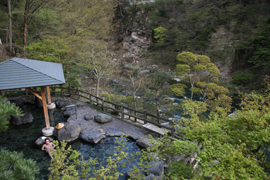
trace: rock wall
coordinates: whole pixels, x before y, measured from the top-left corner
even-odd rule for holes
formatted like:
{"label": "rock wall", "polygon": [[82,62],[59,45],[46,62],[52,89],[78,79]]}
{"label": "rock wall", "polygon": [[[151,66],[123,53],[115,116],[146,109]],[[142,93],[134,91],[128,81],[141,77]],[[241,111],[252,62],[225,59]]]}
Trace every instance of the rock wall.
{"label": "rock wall", "polygon": [[126,51],[122,56],[124,61],[125,60],[130,63],[139,61],[143,58],[144,54],[145,51],[150,47],[152,40],[152,30],[146,28],[147,24],[149,24],[148,18],[147,17],[147,13],[142,10],[137,12],[133,20],[131,17],[132,25],[132,26],[127,29],[126,35],[123,39],[123,47]]}

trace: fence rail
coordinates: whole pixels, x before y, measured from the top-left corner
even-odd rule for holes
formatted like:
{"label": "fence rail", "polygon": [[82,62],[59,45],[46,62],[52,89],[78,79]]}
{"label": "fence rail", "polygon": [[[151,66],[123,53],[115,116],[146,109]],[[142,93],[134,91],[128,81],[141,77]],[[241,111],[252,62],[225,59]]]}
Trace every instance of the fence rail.
{"label": "fence rail", "polygon": [[[165,118],[149,113],[145,110],[145,111],[136,110],[126,106],[123,103],[119,104],[107,100],[103,97],[99,97],[88,92],[82,90],[78,88],[77,89],[73,88],[62,87],[56,86],[50,86],[51,95],[52,94],[56,95],[55,96],[59,95],[63,96],[76,97],[80,100],[88,100],[91,105],[96,104],[94,105],[100,106],[103,112],[106,113],[106,111],[112,111],[120,114],[119,115],[115,117],[123,120],[127,119],[124,117],[128,116],[128,119],[134,122],[135,123],[143,125],[147,123],[150,123],[155,125],[159,127],[159,128],[163,128],[168,132],[170,133],[172,137],[176,137],[175,134],[174,122]],[[26,95],[28,95],[28,91],[24,89],[20,89],[18,90],[7,90],[6,93],[13,92],[25,92]],[[39,93],[41,91],[35,90]],[[162,124],[161,121],[165,121]]]}

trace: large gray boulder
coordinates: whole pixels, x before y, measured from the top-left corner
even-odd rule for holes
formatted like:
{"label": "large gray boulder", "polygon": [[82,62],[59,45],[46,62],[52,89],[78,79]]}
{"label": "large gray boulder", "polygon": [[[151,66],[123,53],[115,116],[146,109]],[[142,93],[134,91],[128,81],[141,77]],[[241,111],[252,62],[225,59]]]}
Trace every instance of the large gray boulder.
{"label": "large gray boulder", "polygon": [[103,124],[108,122],[112,120],[112,116],[111,116],[104,114],[101,113],[96,115],[95,116],[94,118],[96,122],[101,123]]}
{"label": "large gray boulder", "polygon": [[92,120],[93,119],[93,115],[87,114],[85,114],[84,119],[87,120]]}
{"label": "large gray boulder", "polygon": [[151,180],[156,179],[154,175],[152,174],[151,174],[147,176],[142,180]]}
{"label": "large gray boulder", "polygon": [[58,130],[56,129],[54,130],[54,134],[57,138],[57,139],[61,141],[64,140],[68,142],[74,141],[74,140],[78,139],[80,134],[82,130],[82,127],[80,125],[73,123],[66,123],[64,127],[63,128]]}
{"label": "large gray boulder", "polygon": [[162,161],[158,161],[154,162],[156,161],[151,161],[150,163],[151,167],[149,169],[148,167],[148,172],[145,173],[148,175],[148,176],[152,174],[156,176],[160,176],[160,175],[164,174],[164,165]]}
{"label": "large gray boulder", "polygon": [[18,117],[11,116],[11,123],[15,125],[18,125],[25,124],[33,122],[33,118],[34,119],[32,114],[30,112],[26,112],[25,114],[24,112],[24,116]]}
{"label": "large gray boulder", "polygon": [[144,148],[146,148],[151,147],[151,143],[149,142],[147,137],[140,137],[137,141],[136,139],[136,144],[141,147]]}
{"label": "large gray boulder", "polygon": [[66,109],[63,114],[64,116],[69,117],[75,114],[76,112],[76,106],[75,105],[73,106],[67,106]]}
{"label": "large gray boulder", "polygon": [[72,104],[71,100],[62,98],[57,98],[55,101],[55,102],[57,106],[57,107],[62,108],[64,107]]}
{"label": "large gray boulder", "polygon": [[84,131],[80,134],[80,138],[88,142],[96,144],[97,143],[101,140],[105,138],[106,136],[104,134],[97,132]]}
{"label": "large gray boulder", "polygon": [[53,140],[53,138],[49,137],[41,136],[43,137],[38,138],[35,142],[36,145],[41,146],[44,144],[45,144],[45,140],[47,137],[50,141],[51,143]]}

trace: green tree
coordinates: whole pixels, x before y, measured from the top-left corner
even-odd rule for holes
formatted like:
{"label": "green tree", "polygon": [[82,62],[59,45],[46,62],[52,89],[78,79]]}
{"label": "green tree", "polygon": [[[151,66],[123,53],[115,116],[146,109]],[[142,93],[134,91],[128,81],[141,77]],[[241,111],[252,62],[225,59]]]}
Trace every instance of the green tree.
{"label": "green tree", "polygon": [[[170,109],[164,110],[165,107],[170,105],[169,104],[173,101],[170,98],[171,94],[172,95],[169,91],[169,81],[171,80],[171,76],[167,73],[163,71],[157,71],[159,72],[152,73],[147,76],[148,91],[146,92],[145,96],[149,101],[154,100],[154,106],[155,111],[157,114],[157,116],[161,116],[161,110],[163,114],[167,116],[170,111]],[[153,106],[152,103],[146,103],[145,105],[144,103],[144,108],[149,109],[154,109],[150,107]]]}
{"label": "green tree", "polygon": [[[1,161],[0,166],[0,179],[7,179],[5,180],[16,179],[20,180],[27,179],[35,179],[35,176],[38,172],[39,171],[36,165],[36,162],[30,159],[23,159],[23,154],[21,153],[15,152],[11,152],[7,150],[2,149],[0,152],[0,157]],[[22,110],[14,104],[12,104],[4,98],[5,97],[0,96],[0,133],[7,131],[8,128],[10,115],[17,117],[22,116]]]}
{"label": "green tree", "polygon": [[165,28],[160,26],[160,27],[154,29],[154,37],[156,40],[157,46],[161,46],[164,45],[166,38],[166,32],[169,31]]}
{"label": "green tree", "polygon": [[17,117],[19,117],[23,115],[22,112],[22,110],[14,104],[11,104],[9,100],[8,102],[4,97],[0,96],[0,133],[3,132],[5,132],[8,128],[9,123],[9,119],[11,115]]}
{"label": "green tree", "polygon": [[42,60],[50,62],[60,63],[63,65],[63,69],[66,81],[67,84],[72,87],[81,87],[81,85],[79,81],[79,74],[81,71],[77,63],[74,58],[74,48],[73,50],[71,46],[69,46],[68,42],[61,38],[56,36],[47,36],[47,38],[39,42],[30,44],[25,48],[28,56],[30,58],[38,60]]}
{"label": "green tree", "polygon": [[5,180],[31,180],[35,179],[36,174],[40,171],[39,170],[36,164],[36,162],[31,159],[24,159],[22,153],[15,152],[11,152],[7,150],[2,149],[0,152],[0,157],[1,161],[0,168],[0,179]]}
{"label": "green tree", "polygon": [[[176,74],[185,77],[182,81],[183,82],[187,81],[190,86],[190,90],[191,93],[190,100],[185,100],[182,104],[183,107],[186,101],[189,105],[194,104],[199,104],[194,106],[200,107],[200,103],[196,101],[192,103],[194,94],[198,94],[202,99],[205,104],[200,110],[210,110],[214,109],[218,113],[224,114],[222,110],[221,110],[216,107],[223,107],[228,114],[231,108],[232,99],[226,95],[230,91],[224,87],[217,84],[219,80],[218,76],[220,72],[216,65],[211,62],[209,57],[204,55],[197,55],[190,52],[182,52],[177,55],[177,60],[182,63],[176,66],[177,70]],[[179,96],[184,96],[185,92],[186,85],[182,83],[178,83],[170,86],[170,90],[174,93]],[[192,111],[183,111],[191,116],[194,112]],[[196,112],[199,114],[203,113],[203,111],[200,111],[200,113]],[[207,105],[207,108],[203,108]]]}
{"label": "green tree", "polygon": [[[192,168],[187,173],[200,179],[205,179],[209,177],[220,179],[269,179],[268,168],[269,170],[269,162],[266,161],[266,152],[268,151],[270,139],[269,136],[269,111],[270,105],[268,100],[270,99],[269,93],[270,87],[269,78],[267,78],[268,83],[266,83],[264,92],[248,94],[243,96],[241,109],[237,110],[231,117],[225,116],[222,117],[217,114],[213,114],[205,121],[197,121],[192,118],[183,118],[177,122],[177,129],[179,135],[180,133],[183,140],[172,141],[169,137],[158,140],[160,141],[156,146],[159,156],[167,160],[170,172],[177,172],[184,162],[171,161],[178,155],[183,154],[180,156],[193,158]],[[182,174],[175,174],[176,178],[180,178]],[[186,155],[182,153],[190,153]]]}
{"label": "green tree", "polygon": [[116,64],[113,60],[111,52],[110,52],[107,44],[103,41],[93,41],[89,43],[89,49],[78,53],[78,56],[77,56],[80,61],[79,65],[84,68],[86,73],[90,76],[95,85],[95,88],[96,96],[99,96],[101,80],[106,80],[105,83],[109,80],[114,71]]}
{"label": "green tree", "polygon": [[57,146],[56,151],[52,152],[54,159],[52,159],[49,169],[52,173],[48,176],[50,180],[66,179],[79,179],[83,178],[84,179],[95,180],[110,179],[117,180],[122,173],[119,173],[117,169],[121,167],[120,164],[124,159],[128,159],[127,155],[129,154],[124,151],[126,150],[125,145],[126,144],[124,139],[121,139],[117,144],[115,154],[111,157],[107,158],[107,163],[106,167],[102,166],[98,169],[93,165],[98,164],[97,159],[93,159],[91,158],[87,161],[84,160],[83,157],[80,157],[80,153],[75,150],[71,149],[71,147],[66,148],[66,142],[62,141],[60,146],[58,146],[58,141],[55,142]]}

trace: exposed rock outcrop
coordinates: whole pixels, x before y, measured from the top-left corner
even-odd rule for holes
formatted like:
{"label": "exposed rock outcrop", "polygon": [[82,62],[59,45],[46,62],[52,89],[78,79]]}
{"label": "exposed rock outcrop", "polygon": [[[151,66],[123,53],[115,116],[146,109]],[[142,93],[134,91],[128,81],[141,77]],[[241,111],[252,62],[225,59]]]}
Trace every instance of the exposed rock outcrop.
{"label": "exposed rock outcrop", "polygon": [[164,174],[164,165],[162,161],[155,161],[157,162],[151,161],[150,163],[151,167],[149,169],[148,167],[148,172],[146,173],[148,176],[152,174],[155,176],[159,176],[163,174]]}
{"label": "exposed rock outcrop", "polygon": [[94,118],[96,122],[101,123],[103,124],[108,122],[112,120],[112,116],[111,116],[104,114],[101,113],[96,115],[95,116]]}
{"label": "exposed rock outcrop", "polygon": [[82,127],[80,125],[73,123],[66,123],[64,127],[63,128],[58,130],[56,129],[54,130],[54,134],[57,138],[57,139],[61,141],[64,140],[68,142],[74,141],[74,140],[78,139],[80,134],[82,130]]}
{"label": "exposed rock outcrop", "polygon": [[34,119],[32,114],[30,112],[26,112],[25,114],[24,112],[24,116],[18,117],[11,116],[11,123],[15,125],[18,125],[25,124],[33,122],[33,118]]}
{"label": "exposed rock outcrop", "polygon": [[85,114],[84,119],[88,121],[88,120],[92,120],[93,119],[93,115],[87,114]]}
{"label": "exposed rock outcrop", "polygon": [[147,14],[143,11],[138,11],[132,21],[132,26],[128,29],[127,30],[127,34],[125,38],[124,36],[123,43],[123,48],[127,50],[127,52],[123,54],[123,58],[130,62],[140,61],[140,60],[144,54],[144,51],[150,47],[152,40],[152,30],[148,29],[145,28],[145,26],[148,22]]}
{"label": "exposed rock outcrop", "polygon": [[47,137],[50,141],[51,143],[53,140],[53,138],[49,137],[41,136],[43,137],[38,138],[35,142],[36,145],[41,146],[44,144],[45,144],[45,140]]}
{"label": "exposed rock outcrop", "polygon": [[76,112],[76,106],[75,105],[73,106],[69,105],[65,107],[67,108],[66,109],[63,114],[64,116],[69,117],[75,114]]}
{"label": "exposed rock outcrop", "polygon": [[105,138],[106,137],[103,133],[97,132],[84,131],[80,134],[80,138],[88,142],[96,144],[97,143],[101,140]]}
{"label": "exposed rock outcrop", "polygon": [[55,101],[55,102],[57,106],[57,107],[62,108],[66,106],[73,104],[72,103],[70,99],[61,98],[57,98]]}
{"label": "exposed rock outcrop", "polygon": [[149,142],[147,137],[140,137],[136,142],[137,145],[143,148],[146,148],[151,147],[151,143]]}

